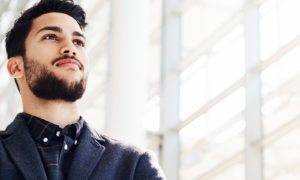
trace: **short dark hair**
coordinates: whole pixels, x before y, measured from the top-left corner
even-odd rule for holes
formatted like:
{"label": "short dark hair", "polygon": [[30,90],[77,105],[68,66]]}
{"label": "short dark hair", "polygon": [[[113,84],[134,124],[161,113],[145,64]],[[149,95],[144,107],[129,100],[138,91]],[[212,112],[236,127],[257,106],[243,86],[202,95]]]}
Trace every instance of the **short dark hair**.
{"label": "short dark hair", "polygon": [[[6,35],[5,44],[6,42],[6,50],[8,59],[17,56],[21,56],[25,59],[26,50],[25,43],[27,37],[31,29],[33,20],[41,15],[53,12],[63,13],[68,15],[75,19],[78,24],[82,30],[86,27],[87,23],[85,22],[86,18],[86,14],[82,8],[78,5],[74,4],[73,0],[42,0],[37,3],[32,7],[22,13],[20,17],[16,19],[12,28]],[[17,86],[19,91],[20,91],[19,87],[16,80],[15,81]]]}

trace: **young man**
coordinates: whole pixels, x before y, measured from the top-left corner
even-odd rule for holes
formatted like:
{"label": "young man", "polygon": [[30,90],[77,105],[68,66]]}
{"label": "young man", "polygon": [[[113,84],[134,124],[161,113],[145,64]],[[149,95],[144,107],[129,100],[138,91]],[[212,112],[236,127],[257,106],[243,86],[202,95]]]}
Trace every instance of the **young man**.
{"label": "young man", "polygon": [[0,131],[0,179],[7,180],[17,180],[21,179],[32,180],[60,179],[79,180],[95,179],[108,180],[154,180],[165,179],[163,174],[156,160],[151,152],[121,142],[99,134],[93,130],[79,114],[77,100],[82,97],[86,87],[89,65],[89,61],[85,47],[86,41],[82,31],[87,24],[85,20],[85,13],[81,7],[75,4],[70,0],[43,0],[23,13],[21,17],[16,20],[12,29],[6,35],[6,49],[8,57],[7,69],[9,73],[15,80],[21,95],[24,112],[17,115],[14,121],[9,125],[5,131]]}

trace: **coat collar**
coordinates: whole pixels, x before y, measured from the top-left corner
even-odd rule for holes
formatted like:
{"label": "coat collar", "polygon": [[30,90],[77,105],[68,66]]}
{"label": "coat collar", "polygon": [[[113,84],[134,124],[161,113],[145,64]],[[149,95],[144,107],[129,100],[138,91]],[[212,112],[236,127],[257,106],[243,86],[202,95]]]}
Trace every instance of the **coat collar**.
{"label": "coat collar", "polygon": [[18,114],[15,119],[7,128],[3,134],[3,143],[7,151],[18,168],[26,180],[47,180],[46,174],[40,157],[38,151],[30,134],[27,127],[25,122],[21,115],[22,114]]}
{"label": "coat collar", "polygon": [[105,147],[101,144],[105,143],[105,141],[95,130],[90,127],[86,121],[84,121],[83,130],[79,140],[78,143],[73,160],[70,171],[69,170],[68,180],[88,180],[96,166],[99,162],[105,150]]}
{"label": "coat collar", "polygon": [[[48,180],[40,157],[38,151],[30,134],[27,127],[25,122],[21,114],[18,114],[15,119],[6,129],[2,135],[3,139],[3,143],[7,151],[26,180]],[[68,180],[87,180],[91,175],[94,169],[100,160],[106,148],[102,144],[106,142],[101,136],[84,121],[83,128],[82,132],[79,139],[71,167],[68,177]]]}

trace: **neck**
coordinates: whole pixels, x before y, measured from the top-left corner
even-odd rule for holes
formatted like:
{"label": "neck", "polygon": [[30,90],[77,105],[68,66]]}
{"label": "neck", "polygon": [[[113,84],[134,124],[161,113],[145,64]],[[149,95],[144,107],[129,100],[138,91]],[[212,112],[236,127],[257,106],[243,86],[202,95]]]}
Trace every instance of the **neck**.
{"label": "neck", "polygon": [[61,128],[64,128],[66,125],[71,124],[77,122],[80,118],[79,110],[77,102],[67,102],[60,100],[50,101],[42,100],[38,98],[34,97],[29,99],[25,98],[25,100],[22,96],[23,106],[23,111],[28,114],[41,118],[47,121],[57,125]]}

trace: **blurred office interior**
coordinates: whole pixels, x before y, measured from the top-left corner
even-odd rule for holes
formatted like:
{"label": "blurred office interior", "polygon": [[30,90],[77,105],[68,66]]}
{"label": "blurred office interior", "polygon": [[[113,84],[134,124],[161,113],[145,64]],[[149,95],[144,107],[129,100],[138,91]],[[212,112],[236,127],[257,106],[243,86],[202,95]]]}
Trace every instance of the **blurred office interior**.
{"label": "blurred office interior", "polygon": [[[82,117],[99,132],[153,150],[156,154],[159,162],[169,180],[300,180],[300,81],[300,0],[120,0],[74,0],[86,10],[89,25],[84,32],[88,40],[87,49],[90,60],[90,69],[87,90],[83,98],[79,101]],[[38,0],[0,0],[0,130],[4,129],[22,109],[21,99],[13,80],[8,74],[6,68],[5,35],[21,12],[34,4]]]}

